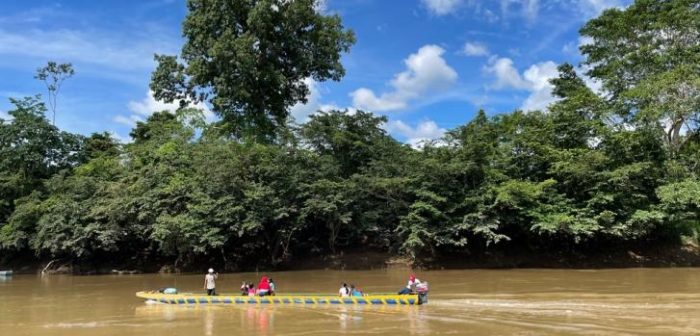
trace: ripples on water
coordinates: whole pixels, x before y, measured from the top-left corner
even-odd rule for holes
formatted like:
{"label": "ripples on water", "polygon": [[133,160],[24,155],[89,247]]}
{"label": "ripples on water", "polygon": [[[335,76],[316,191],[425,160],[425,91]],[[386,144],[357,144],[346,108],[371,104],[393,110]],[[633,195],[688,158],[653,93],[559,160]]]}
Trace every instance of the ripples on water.
{"label": "ripples on water", "polygon": [[[431,281],[432,289],[429,305],[420,306],[194,306],[148,305],[132,296],[138,290],[170,286],[196,292],[201,286],[201,276],[161,276],[157,275],[41,278],[33,276],[18,276],[0,283],[0,335],[168,335],[327,335],[331,334],[414,335],[444,334],[451,335],[700,335],[700,269],[678,269],[636,270],[575,271],[570,270],[454,271],[419,272],[420,277]],[[408,272],[403,269],[361,272],[345,272],[325,271],[272,273],[281,290],[335,292],[340,281],[354,281],[368,291],[392,291],[401,286]],[[226,274],[219,279],[221,290],[233,291],[240,281],[257,279],[260,274]]]}

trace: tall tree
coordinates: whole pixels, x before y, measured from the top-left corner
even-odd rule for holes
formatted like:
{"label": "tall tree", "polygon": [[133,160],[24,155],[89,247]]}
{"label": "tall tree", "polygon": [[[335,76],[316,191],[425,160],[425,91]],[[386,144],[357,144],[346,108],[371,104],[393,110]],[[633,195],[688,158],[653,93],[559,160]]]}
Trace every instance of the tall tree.
{"label": "tall tree", "polygon": [[347,52],[355,40],[353,32],[343,29],[339,15],[326,16],[316,11],[316,0],[189,0],[187,4],[189,12],[183,24],[183,33],[186,40],[180,56],[181,64],[175,56],[156,55],[158,66],[152,76],[151,87],[156,98],[167,102],[178,101],[183,105],[191,101],[208,101],[222,118],[224,124],[235,137],[248,137],[267,142],[275,138],[276,131],[285,125],[289,114],[288,108],[298,102],[305,102],[310,90],[303,80],[310,78],[319,81],[330,79],[339,81],[345,71],[340,61],[341,53]]}
{"label": "tall tree", "polygon": [[38,69],[35,78],[44,82],[46,85],[48,92],[48,99],[49,107],[53,115],[52,120],[52,124],[55,125],[55,121],[57,105],[57,97],[64,81],[73,76],[75,72],[71,63],[63,63],[59,64],[53,61],[49,61],[46,66]]}
{"label": "tall tree", "polygon": [[335,110],[312,115],[309,121],[301,127],[301,136],[304,142],[321,155],[331,157],[338,167],[340,177],[348,177],[364,168],[373,159],[382,155],[380,143],[389,139],[386,133],[381,127],[388,119],[383,116],[375,117],[372,113],[361,111],[351,114],[346,111]]}
{"label": "tall tree", "polygon": [[83,162],[84,154],[84,140],[81,136],[60,131],[49,123],[45,117],[46,107],[37,96],[20,99],[10,99],[15,108],[7,113],[13,118],[9,123],[0,122],[0,227],[2,231],[0,235],[0,245],[4,245],[2,236],[10,230],[3,226],[15,209],[20,199],[33,193],[43,191],[43,182],[61,170],[73,167]]}
{"label": "tall tree", "polygon": [[686,129],[688,133],[694,133],[698,126],[696,122],[700,107],[700,0],[638,0],[625,9],[612,9],[605,12],[599,17],[588,22],[580,31],[583,36],[591,38],[593,42],[580,47],[586,58],[584,63],[591,67],[587,74],[601,81],[622,114],[627,116],[631,115],[641,122],[666,124],[666,142],[672,153],[676,153],[687,138],[681,130]]}

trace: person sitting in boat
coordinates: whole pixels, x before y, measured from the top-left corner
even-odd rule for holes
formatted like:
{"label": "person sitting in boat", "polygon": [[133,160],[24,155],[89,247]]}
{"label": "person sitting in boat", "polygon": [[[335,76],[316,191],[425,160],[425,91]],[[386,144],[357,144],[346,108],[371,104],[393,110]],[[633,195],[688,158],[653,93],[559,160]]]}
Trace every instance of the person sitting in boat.
{"label": "person sitting in boat", "polygon": [[401,295],[411,294],[415,292],[415,290],[416,286],[420,284],[420,280],[415,277],[416,276],[412,274],[409,278],[408,282],[406,287],[399,291],[398,294]]}
{"label": "person sitting in boat", "polygon": [[255,285],[252,283],[248,283],[248,296],[250,297],[254,297],[256,294]]}
{"label": "person sitting in boat", "polygon": [[218,273],[215,273],[213,269],[209,267],[208,272],[209,273],[205,275],[204,285],[204,289],[206,290],[208,296],[212,296],[217,294],[216,293],[215,289],[216,285],[215,282],[218,277]]}
{"label": "person sitting in boat", "polygon": [[349,296],[351,292],[346,283],[343,283],[340,289],[339,290],[339,296],[342,297],[347,297]]}
{"label": "person sitting in boat", "polygon": [[350,287],[350,296],[357,297],[361,297],[363,296],[363,292],[358,288],[356,288],[354,284],[351,284]]}
{"label": "person sitting in boat", "polygon": [[247,296],[249,291],[249,284],[245,281],[243,281],[241,285],[240,290],[242,296]]}
{"label": "person sitting in boat", "polygon": [[269,295],[270,291],[270,285],[267,276],[262,276],[258,285],[257,294],[260,296],[264,296]]}
{"label": "person sitting in boat", "polygon": [[269,294],[270,295],[274,296],[276,291],[276,286],[272,278],[269,278],[268,280],[270,289]]}

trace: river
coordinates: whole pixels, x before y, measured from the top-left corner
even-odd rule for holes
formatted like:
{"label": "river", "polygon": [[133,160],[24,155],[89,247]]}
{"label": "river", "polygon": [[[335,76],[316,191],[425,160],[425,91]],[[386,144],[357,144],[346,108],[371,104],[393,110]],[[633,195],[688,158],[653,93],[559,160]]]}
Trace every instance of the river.
{"label": "river", "polygon": [[[335,334],[414,335],[700,335],[700,269],[676,268],[668,269],[561,270],[456,270],[417,272],[419,279],[430,281],[431,289],[429,304],[421,306],[322,306],[211,306],[207,307],[187,306],[149,305],[134,296],[136,291],[174,285],[182,291],[198,291],[202,288],[203,275],[50,276],[22,275],[0,279],[0,335],[150,335],[330,335]],[[268,273],[276,282],[279,292],[337,292],[340,282],[354,283],[368,292],[393,292],[400,288],[409,274],[408,270],[388,269],[368,271],[305,271]],[[261,273],[221,274],[217,284],[219,291],[234,292],[243,280],[257,281]]]}

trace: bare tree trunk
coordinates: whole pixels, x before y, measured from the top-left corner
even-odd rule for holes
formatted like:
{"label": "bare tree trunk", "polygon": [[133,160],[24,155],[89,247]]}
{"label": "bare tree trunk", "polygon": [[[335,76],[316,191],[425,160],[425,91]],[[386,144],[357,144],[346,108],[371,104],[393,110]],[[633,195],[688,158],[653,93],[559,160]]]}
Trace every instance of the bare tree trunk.
{"label": "bare tree trunk", "polygon": [[41,274],[45,274],[55,262],[56,262],[60,259],[53,259],[42,269]]}

